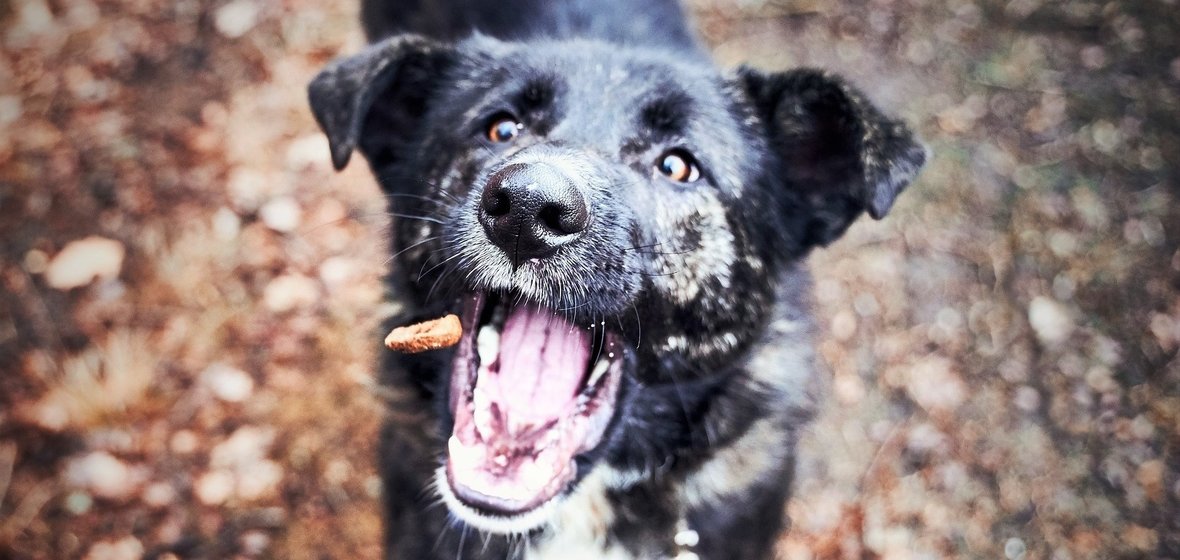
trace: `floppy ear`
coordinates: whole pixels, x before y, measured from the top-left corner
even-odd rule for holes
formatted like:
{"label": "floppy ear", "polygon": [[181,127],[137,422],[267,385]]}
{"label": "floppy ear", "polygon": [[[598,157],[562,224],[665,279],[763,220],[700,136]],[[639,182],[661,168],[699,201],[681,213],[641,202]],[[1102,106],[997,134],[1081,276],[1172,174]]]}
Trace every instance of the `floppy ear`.
{"label": "floppy ear", "polygon": [[903,123],[887,117],[867,101],[861,93],[840,79],[818,70],[802,69],[767,75],[744,67],[739,72],[741,82],[767,130],[770,148],[780,158],[782,174],[812,213],[812,219],[803,233],[805,245],[826,244],[839,237],[862,211],[879,220],[887,213],[900,193],[915,177],[926,160],[927,152]]}
{"label": "floppy ear", "polygon": [[310,104],[315,118],[329,139],[333,164],[338,171],[347,164],[354,149],[359,146],[371,163],[393,156],[395,143],[421,116],[446,69],[458,58],[452,48],[419,36],[407,35],[392,38],[369,46],[358,54],[332,62],[313,79],[308,88]]}

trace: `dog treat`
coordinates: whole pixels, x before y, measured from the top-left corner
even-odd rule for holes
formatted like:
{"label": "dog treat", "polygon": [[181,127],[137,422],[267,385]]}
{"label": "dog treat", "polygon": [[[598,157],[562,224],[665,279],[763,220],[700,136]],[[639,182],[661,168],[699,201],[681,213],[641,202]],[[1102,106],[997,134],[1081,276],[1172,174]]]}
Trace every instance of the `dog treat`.
{"label": "dog treat", "polygon": [[384,343],[391,350],[408,353],[415,353],[449,347],[458,343],[462,334],[462,327],[458,316],[454,314],[449,314],[443,317],[414,324],[395,328],[386,336]]}

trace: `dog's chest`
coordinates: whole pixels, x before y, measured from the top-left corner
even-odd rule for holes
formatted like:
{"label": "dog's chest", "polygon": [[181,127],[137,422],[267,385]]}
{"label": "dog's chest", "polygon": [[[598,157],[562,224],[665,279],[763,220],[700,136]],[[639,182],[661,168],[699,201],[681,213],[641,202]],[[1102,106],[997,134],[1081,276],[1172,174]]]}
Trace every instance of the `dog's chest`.
{"label": "dog's chest", "polygon": [[525,555],[525,560],[590,560],[594,559],[613,560],[634,560],[634,556],[618,543],[608,543],[608,532],[615,519],[613,508],[607,497],[602,469],[596,469],[580,484],[578,490],[562,503],[554,518],[552,536],[530,546]]}

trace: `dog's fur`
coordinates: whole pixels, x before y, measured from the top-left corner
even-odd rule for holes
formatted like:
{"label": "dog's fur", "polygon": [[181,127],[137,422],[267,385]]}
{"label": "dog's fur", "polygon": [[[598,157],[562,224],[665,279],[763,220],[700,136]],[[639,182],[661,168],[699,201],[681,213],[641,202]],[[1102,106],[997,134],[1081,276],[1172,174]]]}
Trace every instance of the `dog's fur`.
{"label": "dog's fur", "polygon": [[[595,324],[625,343],[617,401],[601,442],[576,457],[577,477],[551,502],[524,517],[499,517],[461,504],[439,471],[455,417],[448,405],[452,351],[387,357],[383,378],[395,391],[381,445],[389,558],[662,558],[687,548],[704,559],[768,558],[783,526],[798,431],[811,416],[817,391],[806,300],[810,281],[801,264],[809,249],[834,241],[862,211],[881,219],[924,163],[925,151],[904,125],[881,114],[847,83],[822,71],[803,69],[771,74],[747,68],[719,73],[696,43],[675,0],[516,0],[488,1],[364,0],[363,17],[372,46],[325,69],[310,85],[310,104],[329,138],[335,167],[344,167],[355,148],[363,152],[395,212],[389,294],[402,308],[392,325],[457,311],[459,300],[473,291],[502,292],[550,308],[575,324]],[[475,216],[490,176],[510,163],[528,166],[539,162],[562,169],[577,181],[593,219],[582,237],[549,255],[522,263],[491,242]],[[701,179],[680,184],[652,171],[655,160],[671,148],[688,150],[699,164]],[[508,112],[526,126],[513,142],[493,145],[481,136],[494,116]],[[675,544],[673,536],[688,528],[700,537],[694,545]]]}

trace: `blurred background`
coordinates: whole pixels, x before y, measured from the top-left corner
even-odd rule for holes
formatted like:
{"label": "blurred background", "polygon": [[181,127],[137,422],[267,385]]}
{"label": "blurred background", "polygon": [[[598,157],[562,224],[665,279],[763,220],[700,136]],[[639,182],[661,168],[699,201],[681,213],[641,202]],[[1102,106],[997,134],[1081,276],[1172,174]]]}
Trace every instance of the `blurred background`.
{"label": "blurred background", "polygon": [[[383,392],[373,385],[385,255],[385,202],[360,159],[337,175],[305,102],[305,84],[324,63],[363,45],[353,0],[2,0],[0,18],[0,558],[378,558],[380,526],[374,452]],[[1180,207],[1176,182],[1180,149],[1180,8],[1176,1],[920,0],[691,0],[689,7],[718,64],[780,69],[809,64],[844,74],[880,105],[914,125],[935,157],[885,221],[860,221],[843,240],[812,255],[822,366],[832,388],[823,412],[803,441],[797,490],[788,507],[795,526],[779,545],[782,559],[957,558],[1053,559],[1180,558]]]}

